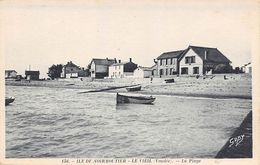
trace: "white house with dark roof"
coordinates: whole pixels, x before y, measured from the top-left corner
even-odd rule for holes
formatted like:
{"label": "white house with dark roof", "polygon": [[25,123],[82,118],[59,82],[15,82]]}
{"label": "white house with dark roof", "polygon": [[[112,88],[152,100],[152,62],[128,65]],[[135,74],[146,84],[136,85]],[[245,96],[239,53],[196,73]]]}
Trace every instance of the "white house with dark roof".
{"label": "white house with dark roof", "polygon": [[231,61],[226,57],[216,48],[203,47],[193,46],[189,46],[181,55],[179,59],[179,75],[202,75],[208,73],[206,72],[219,73],[226,73],[230,72],[232,68],[230,65]]}
{"label": "white house with dark roof", "polygon": [[16,78],[17,74],[18,73],[14,70],[5,70],[5,78]]}
{"label": "white house with dark roof", "polygon": [[137,64],[133,63],[131,57],[128,62],[121,62],[121,60],[118,61],[118,63],[115,63],[109,66],[109,78],[124,78],[132,76],[130,77],[132,77],[134,73],[134,71],[137,67]]}
{"label": "white house with dark roof", "polygon": [[90,63],[89,66],[89,68],[90,74],[92,78],[103,78],[108,76],[109,66],[117,62],[115,58],[114,59],[110,59],[106,58],[107,59],[101,59],[93,58]]}
{"label": "white house with dark roof", "polygon": [[81,71],[81,67],[78,66],[71,61],[70,61],[68,62],[67,63],[67,64],[63,66],[61,76],[63,78],[75,78],[79,77],[79,72]]}
{"label": "white house with dark roof", "polygon": [[182,53],[186,50],[180,50],[176,51],[166,52],[162,54],[158,57],[157,58],[157,75],[161,77],[165,77],[178,74],[179,66],[178,59],[181,57]]}

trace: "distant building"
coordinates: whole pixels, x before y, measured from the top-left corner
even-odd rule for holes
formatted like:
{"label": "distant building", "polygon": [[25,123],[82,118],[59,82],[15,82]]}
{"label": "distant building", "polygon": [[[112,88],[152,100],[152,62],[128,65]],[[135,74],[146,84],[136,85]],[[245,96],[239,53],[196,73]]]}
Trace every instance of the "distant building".
{"label": "distant building", "polygon": [[158,75],[158,65],[156,61],[155,64],[151,67],[152,71],[152,75],[153,77],[157,77]]}
{"label": "distant building", "polygon": [[78,77],[86,77],[90,76],[90,74],[89,69],[81,68],[81,69],[78,73]]}
{"label": "distant building", "polygon": [[81,68],[73,63],[72,61],[68,62],[67,63],[67,64],[63,66],[61,76],[63,78],[75,78],[79,77],[79,72],[81,72]]}
{"label": "distant building", "polygon": [[201,47],[195,46],[189,46],[182,54],[179,60],[179,74],[182,75],[201,75],[209,73],[207,72],[218,73],[227,73],[231,72],[232,68],[230,65],[231,61],[226,57],[216,48]]}
{"label": "distant building", "polygon": [[11,78],[16,78],[17,74],[18,73],[14,70],[5,70],[5,77],[6,79]]}
{"label": "distant building", "polygon": [[133,76],[133,73],[136,68],[137,68],[137,64],[133,63],[131,58],[130,57],[129,62],[121,62],[120,59],[118,63],[115,63],[109,66],[109,78],[122,78],[130,76]]}
{"label": "distant building", "polygon": [[245,73],[252,74],[252,66],[251,62],[250,62],[246,64],[242,67],[242,71]]}
{"label": "distant building", "polygon": [[153,68],[151,67],[142,67],[140,66],[134,70],[133,76],[136,78],[149,78],[153,76]]}
{"label": "distant building", "polygon": [[29,70],[31,71],[25,71],[25,77],[26,75],[25,79],[30,80],[39,80],[39,78],[40,72],[38,71],[33,71]]}
{"label": "distant building", "polygon": [[108,77],[109,67],[111,65],[117,62],[116,59],[107,59],[109,58],[103,59],[99,59],[93,58],[90,63],[89,66],[89,68],[90,74],[92,78],[101,78]]}
{"label": "distant building", "polygon": [[162,54],[158,57],[157,58],[157,75],[165,77],[178,74],[179,69],[179,65],[178,60],[181,56],[184,51],[185,50],[180,50],[176,51],[166,52]]}

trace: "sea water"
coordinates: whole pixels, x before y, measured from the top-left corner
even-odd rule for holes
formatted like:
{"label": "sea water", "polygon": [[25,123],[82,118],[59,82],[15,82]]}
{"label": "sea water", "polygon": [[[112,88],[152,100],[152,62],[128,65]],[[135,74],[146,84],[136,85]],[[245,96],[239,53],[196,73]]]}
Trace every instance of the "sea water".
{"label": "sea water", "polygon": [[47,88],[40,87],[6,86],[6,96],[15,96],[16,100],[13,103],[5,107],[6,147],[6,158],[45,158],[47,157],[58,158],[68,157],[73,158],[81,157],[90,158],[162,158],[213,158],[226,142],[233,132],[240,124],[246,115],[252,108],[252,104],[251,100],[241,99],[219,99],[192,97],[167,96],[157,95],[154,104],[150,105],[132,104],[116,105],[116,93],[90,93],[78,94],[83,90],[77,89]]}

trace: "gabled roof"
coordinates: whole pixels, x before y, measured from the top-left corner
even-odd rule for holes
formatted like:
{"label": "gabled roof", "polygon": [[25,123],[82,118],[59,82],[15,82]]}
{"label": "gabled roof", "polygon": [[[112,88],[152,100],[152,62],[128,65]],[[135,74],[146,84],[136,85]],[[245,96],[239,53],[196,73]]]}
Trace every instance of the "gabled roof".
{"label": "gabled roof", "polygon": [[14,70],[5,70],[5,72],[13,72],[18,73]]}
{"label": "gabled roof", "polygon": [[141,68],[139,69],[150,71],[154,69],[152,67],[154,66],[150,67],[144,67],[140,66],[137,68]]}
{"label": "gabled roof", "polygon": [[[231,61],[226,57],[216,48],[203,47],[195,46],[189,46],[187,50],[192,49],[195,53],[199,55],[203,61],[212,62],[218,62],[231,63]],[[205,51],[207,55],[206,54],[206,59],[205,56]]]}
{"label": "gabled roof", "polygon": [[245,66],[251,65],[251,62],[248,63],[243,66]]}
{"label": "gabled roof", "polygon": [[159,59],[174,58],[179,58],[185,50],[178,50],[176,51],[166,52],[162,54],[158,57],[156,58]]}
{"label": "gabled roof", "polygon": [[37,74],[37,75],[41,73],[39,71],[35,71],[29,70],[31,71],[25,71],[25,73],[26,75]]}
{"label": "gabled roof", "polygon": [[93,62],[97,65],[107,65],[107,66],[111,65],[116,62],[116,59],[101,59],[93,58],[91,62],[92,63]]}
{"label": "gabled roof", "polygon": [[80,68],[80,67],[73,63],[72,62],[71,60],[70,62],[69,62],[65,65],[63,66],[66,67],[75,67]]}
{"label": "gabled roof", "polygon": [[128,63],[131,63],[129,62],[123,62],[119,63],[114,63],[110,66],[115,66],[124,65]]}

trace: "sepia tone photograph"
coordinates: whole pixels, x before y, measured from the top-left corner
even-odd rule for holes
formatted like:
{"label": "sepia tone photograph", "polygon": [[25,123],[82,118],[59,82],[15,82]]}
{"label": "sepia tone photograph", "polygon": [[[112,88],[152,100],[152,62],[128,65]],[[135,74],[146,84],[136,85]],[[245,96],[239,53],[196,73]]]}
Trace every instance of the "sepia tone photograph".
{"label": "sepia tone photograph", "polygon": [[[178,1],[119,1],[28,1],[0,1],[1,35],[0,39],[2,68],[5,72],[3,80],[3,97],[5,101],[2,111],[4,160],[21,159],[56,158],[63,159],[61,163],[81,163],[69,160],[69,158],[90,158],[91,163],[119,163],[114,160],[120,160],[125,163],[200,163],[201,159],[227,160],[226,159],[253,160],[253,116],[258,112],[253,110],[253,33],[255,29],[259,8],[257,1],[225,1],[212,2],[204,0],[196,1],[189,0],[185,3]],[[83,163],[88,163],[82,159]]]}

